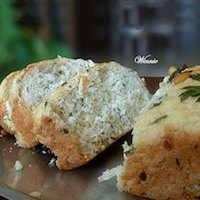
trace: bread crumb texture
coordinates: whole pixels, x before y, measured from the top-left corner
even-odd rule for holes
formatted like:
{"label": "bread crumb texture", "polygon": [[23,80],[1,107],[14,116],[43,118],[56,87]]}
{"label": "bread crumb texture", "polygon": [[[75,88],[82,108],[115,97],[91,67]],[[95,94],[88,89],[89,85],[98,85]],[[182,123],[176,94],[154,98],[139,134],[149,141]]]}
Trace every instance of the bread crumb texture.
{"label": "bread crumb texture", "polygon": [[90,60],[76,59],[61,58],[57,58],[57,59],[45,61],[41,61],[41,62],[29,65],[27,69],[25,71],[27,72],[23,75],[22,82],[21,94],[25,101],[28,106],[36,106],[40,103],[42,99],[61,85],[66,81],[71,78],[77,74],[81,71],[86,69],[92,66],[94,66],[94,62]]}

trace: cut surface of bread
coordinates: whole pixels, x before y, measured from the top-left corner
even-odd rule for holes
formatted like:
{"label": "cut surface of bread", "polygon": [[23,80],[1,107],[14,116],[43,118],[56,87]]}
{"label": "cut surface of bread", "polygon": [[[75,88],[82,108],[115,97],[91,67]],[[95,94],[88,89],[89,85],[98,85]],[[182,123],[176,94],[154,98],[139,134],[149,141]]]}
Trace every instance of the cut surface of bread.
{"label": "cut surface of bread", "polygon": [[132,144],[129,149],[124,152],[125,158],[122,170],[117,176],[118,182],[118,186],[120,189],[136,195],[150,198],[163,200],[172,199],[176,200],[181,199],[195,199],[200,197],[200,122],[200,104],[199,100],[200,94],[200,66],[185,69],[173,78],[166,77],[162,83],[159,89],[137,118],[134,126]]}
{"label": "cut surface of bread", "polygon": [[0,86],[0,124],[4,130],[8,132],[9,133],[13,133],[14,126],[11,119],[11,115],[12,109],[10,105],[9,99],[10,93],[10,88],[12,84],[14,77],[20,73],[20,71],[15,71],[17,72],[12,72],[8,75],[7,76],[2,82]]}
{"label": "cut surface of bread", "polygon": [[67,80],[71,78],[81,71],[86,69],[92,66],[94,66],[94,62],[91,60],[60,58],[51,60],[43,61],[29,65],[25,70],[25,72],[22,77],[21,88],[21,95],[24,100],[29,107],[34,107],[34,108],[40,103],[42,99],[58,87]]}
{"label": "cut surface of bread", "polygon": [[10,89],[9,102],[12,109],[11,120],[14,125],[14,134],[17,140],[18,144],[22,147],[29,148],[34,146],[38,143],[35,138],[33,131],[33,121],[32,114],[34,110],[42,100],[46,96],[53,91],[63,83],[69,79],[74,76],[82,70],[85,70],[95,64],[90,60],[62,58],[60,58],[55,59],[42,61],[37,63],[30,64],[27,68],[23,69],[13,80]]}
{"label": "cut surface of bread", "polygon": [[43,101],[34,112],[34,126],[38,141],[48,147],[57,157],[57,166],[61,169],[72,169],[83,165],[95,157],[107,147],[123,135],[132,130],[134,120],[143,105],[149,100],[150,96],[142,80],[138,77],[137,73],[130,69],[122,66],[114,62],[97,64],[84,72],[82,72],[65,83],[60,87],[50,94]]}

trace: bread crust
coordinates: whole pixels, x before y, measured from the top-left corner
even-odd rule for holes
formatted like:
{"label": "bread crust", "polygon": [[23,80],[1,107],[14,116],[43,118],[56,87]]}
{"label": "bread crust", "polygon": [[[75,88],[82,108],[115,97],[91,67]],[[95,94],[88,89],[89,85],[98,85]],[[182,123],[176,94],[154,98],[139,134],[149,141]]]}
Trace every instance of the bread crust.
{"label": "bread crust", "polygon": [[5,102],[2,98],[0,101],[0,123],[3,129],[7,131],[7,132],[11,132],[11,131],[8,126],[8,125],[4,123],[4,119],[3,119],[6,114],[6,111]]}
{"label": "bread crust", "polygon": [[23,69],[17,76],[15,76],[12,84],[10,90],[10,95],[9,97],[10,105],[12,109],[11,120],[14,125],[13,132],[19,146],[26,148],[30,148],[34,146],[39,143],[35,140],[35,136],[33,132],[33,125],[32,112],[30,108],[28,108],[20,93],[21,91],[21,87],[22,83],[21,82],[24,75],[27,69]]}
{"label": "bread crust", "polygon": [[13,113],[11,117],[12,120],[15,125],[15,129],[16,131],[14,134],[19,146],[26,148],[30,148],[38,144],[38,142],[35,137],[35,135],[33,131],[33,124],[32,111],[28,108],[27,107],[25,103],[22,99],[16,99],[12,102],[13,112]]}
{"label": "bread crust", "polygon": [[165,127],[165,132],[161,138],[152,145],[147,145],[137,148],[133,154],[128,157],[124,164],[125,165],[123,171],[118,179],[118,185],[121,189],[133,194],[154,199],[163,200],[172,199],[176,200],[181,199],[194,199],[200,196],[199,188],[200,172],[200,133],[192,134],[179,129],[177,132],[177,128],[168,126],[169,127]]}
{"label": "bread crust", "polygon": [[64,170],[70,170],[86,164],[89,160],[85,155],[83,155],[79,147],[78,139],[75,135],[71,134],[63,134],[63,127],[59,126],[61,125],[55,121],[51,120],[53,119],[49,117],[45,117],[41,119],[41,125],[42,129],[40,129],[40,134],[37,135],[37,139],[43,144],[49,148],[53,151],[57,158],[56,163],[59,169]]}
{"label": "bread crust", "polygon": [[5,131],[12,134],[14,133],[13,131],[13,127],[8,125],[9,124],[5,123],[5,118],[9,118],[7,119],[10,120],[9,114],[6,107],[6,103],[9,102],[10,93],[9,93],[12,82],[14,78],[20,71],[14,71],[16,72],[11,72],[2,82],[0,86],[0,124]]}

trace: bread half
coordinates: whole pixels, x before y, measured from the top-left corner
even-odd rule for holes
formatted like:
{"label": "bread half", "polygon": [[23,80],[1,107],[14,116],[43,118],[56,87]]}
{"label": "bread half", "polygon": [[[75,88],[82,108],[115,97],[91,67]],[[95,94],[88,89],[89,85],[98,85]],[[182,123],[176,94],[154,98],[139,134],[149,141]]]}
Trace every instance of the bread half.
{"label": "bread half", "polygon": [[48,147],[54,153],[57,158],[57,162],[56,163],[59,169],[73,169],[83,165],[92,159],[114,142],[125,134],[132,130],[134,121],[140,110],[149,99],[150,95],[143,82],[139,77],[136,72],[128,68],[122,66],[114,62],[97,64],[64,83],[60,87],[50,94],[43,101],[36,109],[34,115],[34,126],[38,141]]}
{"label": "bread half", "polygon": [[124,152],[125,156],[125,160],[121,171],[118,175],[118,187],[122,190],[126,191],[135,195],[162,200],[172,199],[176,200],[183,199],[198,199],[200,196],[200,66],[175,71],[171,77],[166,77],[162,83],[159,89],[137,118],[134,126],[132,143],[130,147]]}
{"label": "bread half", "polygon": [[9,99],[11,111],[11,121],[14,125],[13,131],[18,143],[22,147],[29,148],[34,146],[38,143],[33,132],[33,120],[32,115],[34,110],[48,94],[52,92],[66,81],[74,76],[81,71],[84,70],[95,64],[90,60],[62,58],[60,57],[56,59],[42,61],[37,63],[30,64],[27,68],[24,69],[13,78],[11,86],[9,92]]}

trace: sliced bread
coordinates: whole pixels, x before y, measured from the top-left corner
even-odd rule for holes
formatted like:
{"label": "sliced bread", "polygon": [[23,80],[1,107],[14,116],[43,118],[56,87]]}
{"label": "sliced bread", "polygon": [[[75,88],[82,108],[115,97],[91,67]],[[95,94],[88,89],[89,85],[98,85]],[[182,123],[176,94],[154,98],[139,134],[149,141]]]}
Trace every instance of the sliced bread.
{"label": "sliced bread", "polygon": [[11,109],[12,109],[11,120],[14,125],[14,134],[17,140],[18,144],[22,147],[29,148],[34,146],[38,143],[35,138],[33,131],[33,120],[32,115],[33,111],[47,95],[53,91],[69,79],[74,76],[81,71],[84,70],[95,64],[90,60],[61,58],[60,57],[56,59],[42,61],[37,63],[30,64],[27,68],[23,69],[13,80],[11,85],[10,90],[9,100]]}
{"label": "sliced bread", "polygon": [[97,64],[64,83],[58,88],[47,96],[37,108],[34,112],[34,125],[36,136],[38,141],[48,147],[54,153],[57,158],[56,163],[59,169],[73,169],[83,165],[92,159],[114,142],[125,134],[132,130],[134,121],[140,110],[149,99],[150,95],[143,82],[139,77],[136,72],[117,63],[113,62]]}

